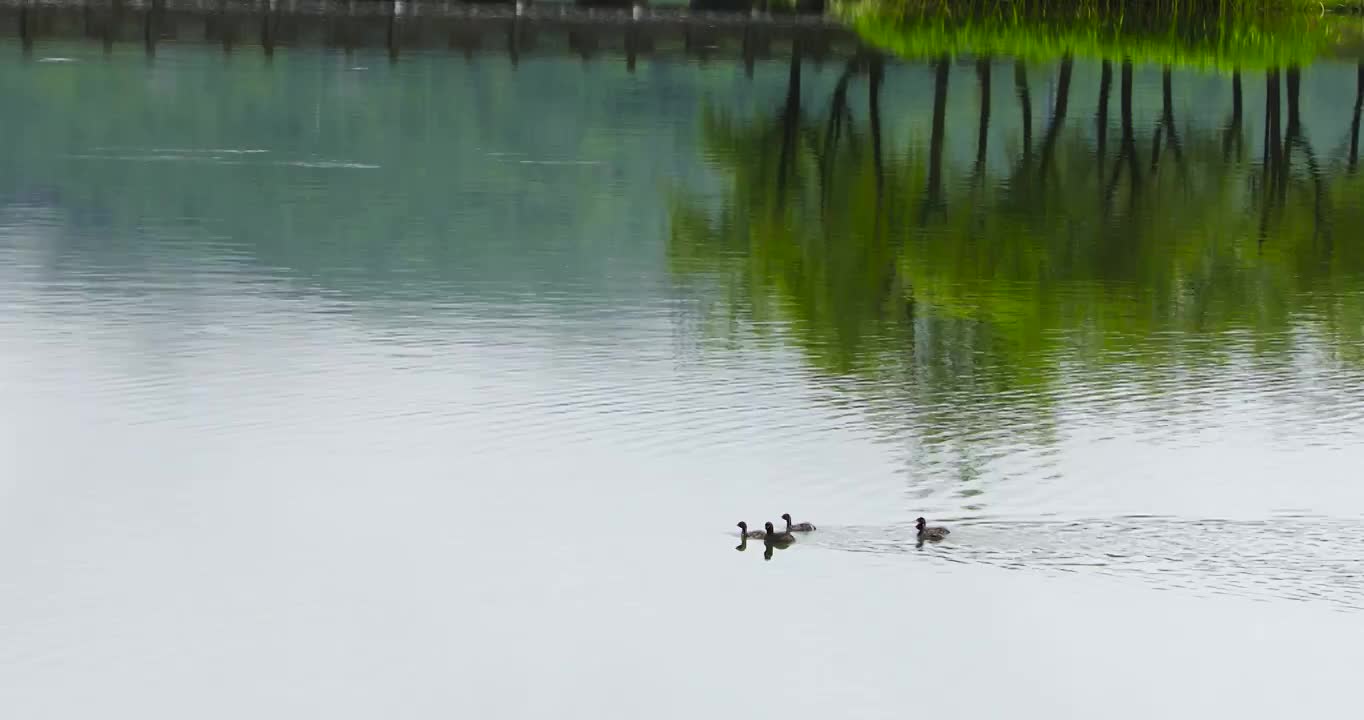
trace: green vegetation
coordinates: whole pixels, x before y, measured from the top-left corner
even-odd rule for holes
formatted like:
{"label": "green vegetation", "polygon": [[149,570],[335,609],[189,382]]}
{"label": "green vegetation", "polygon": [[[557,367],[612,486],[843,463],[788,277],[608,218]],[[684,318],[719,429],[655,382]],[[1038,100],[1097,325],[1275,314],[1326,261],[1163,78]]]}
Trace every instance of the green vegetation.
{"label": "green vegetation", "polygon": [[1243,0],[1224,0],[1216,3],[1100,1],[1096,0],[1024,0],[1018,3],[1001,0],[969,0],[961,3],[942,0],[852,0],[839,5],[839,12],[870,43],[904,57],[921,58],[962,55],[1004,56],[1032,61],[1055,60],[1065,55],[1094,59],[1123,60],[1180,67],[1257,69],[1307,63],[1324,56],[1364,57],[1360,19],[1323,13],[1325,4],[1295,0],[1250,3]]}
{"label": "green vegetation", "polygon": [[[1020,110],[988,100],[1002,67],[982,60],[972,72],[943,57],[932,64],[933,92],[923,105],[927,131],[903,147],[891,147],[879,108],[880,66],[852,64],[831,92],[811,99],[796,69],[786,103],[772,114],[743,120],[711,110],[704,125],[707,152],[732,185],[719,203],[683,196],[675,200],[670,251],[675,272],[726,297],[711,317],[713,332],[777,327],[825,373],[892,378],[902,391],[930,388],[945,401],[961,383],[986,383],[1005,397],[1020,387],[1061,390],[1069,363],[1128,368],[1135,383],[1148,368],[1208,367],[1239,351],[1284,363],[1311,345],[1347,362],[1364,363],[1364,243],[1364,179],[1358,169],[1359,111],[1364,81],[1346,73],[1338,126],[1352,128],[1344,138],[1311,139],[1303,128],[1298,70],[1231,76],[1225,115],[1184,119],[1171,99],[1181,77],[1167,69],[1154,107],[1135,107],[1132,64],[1084,68],[1099,80],[1098,87],[1074,87],[1077,61],[1066,59],[1055,68],[1054,98],[1041,128],[1013,122]],[[977,126],[945,122],[950,93],[977,108]],[[1243,100],[1264,79],[1277,99],[1251,110]],[[988,160],[1001,141],[1015,151],[1006,166]],[[1019,98],[1028,98],[1028,76],[1019,64],[1014,79]],[[1262,152],[1254,146],[1260,114],[1271,139]],[[1158,110],[1154,127],[1133,119]],[[816,117],[805,108],[830,107]]]}

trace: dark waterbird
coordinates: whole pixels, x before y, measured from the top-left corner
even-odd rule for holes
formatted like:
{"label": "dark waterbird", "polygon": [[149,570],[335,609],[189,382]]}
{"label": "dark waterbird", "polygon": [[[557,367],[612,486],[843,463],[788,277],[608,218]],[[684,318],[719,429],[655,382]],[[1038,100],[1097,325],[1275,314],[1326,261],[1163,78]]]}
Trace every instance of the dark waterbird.
{"label": "dark waterbird", "polygon": [[925,518],[920,517],[916,519],[917,536],[919,540],[923,540],[938,541],[943,539],[951,532],[947,528],[938,526],[932,527],[927,526]]}
{"label": "dark waterbird", "polygon": [[[740,536],[746,538],[763,539],[767,534],[762,530],[749,530],[746,521],[739,521],[736,526],[740,529]],[[768,523],[769,529],[770,530],[771,523]]]}
{"label": "dark waterbird", "polygon": [[813,531],[817,528],[812,524],[808,522],[804,522],[793,524],[790,513],[784,513],[780,517],[787,522],[785,532],[789,534],[793,532],[806,532]]}
{"label": "dark waterbird", "polygon": [[789,532],[784,531],[780,532],[776,531],[772,522],[765,522],[765,535],[764,540],[767,545],[779,547],[785,547],[795,542],[795,537]]}

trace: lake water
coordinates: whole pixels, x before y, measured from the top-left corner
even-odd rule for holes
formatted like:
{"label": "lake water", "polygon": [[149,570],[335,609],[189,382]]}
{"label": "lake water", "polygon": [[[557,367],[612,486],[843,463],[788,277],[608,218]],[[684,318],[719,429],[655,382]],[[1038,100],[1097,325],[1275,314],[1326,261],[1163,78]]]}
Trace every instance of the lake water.
{"label": "lake water", "polygon": [[[503,56],[280,49],[272,59],[187,43],[142,48],[47,42],[0,65],[0,705],[11,718],[738,717],[787,712],[832,717],[1343,717],[1357,704],[1364,640],[1364,180],[1357,171],[1358,67],[1338,61],[1241,77],[1239,113],[1231,74],[1173,70],[1139,64],[873,61],[759,61],[750,79],[732,62],[532,57],[513,65]],[[784,511],[821,528],[766,559],[760,542],[736,550],[735,522],[774,520]],[[911,523],[919,514],[952,527],[948,542],[919,547]]]}

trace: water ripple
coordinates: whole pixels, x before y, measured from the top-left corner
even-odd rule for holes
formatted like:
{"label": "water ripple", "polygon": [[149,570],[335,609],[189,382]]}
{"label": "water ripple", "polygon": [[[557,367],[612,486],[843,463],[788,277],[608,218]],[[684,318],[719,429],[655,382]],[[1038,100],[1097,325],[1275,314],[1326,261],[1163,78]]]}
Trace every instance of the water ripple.
{"label": "water ripple", "polygon": [[1015,570],[1047,572],[1087,572],[1138,581],[1157,588],[1181,590],[1198,595],[1223,595],[1259,600],[1276,599],[1325,603],[1339,610],[1364,611],[1364,521],[1305,515],[1282,515],[1262,520],[1191,519],[1135,515],[1102,519],[1051,520],[967,519],[954,522],[949,541],[939,544],[918,544],[913,524],[824,528],[808,544],[844,551],[893,555],[919,552],[940,562],[976,564]]}

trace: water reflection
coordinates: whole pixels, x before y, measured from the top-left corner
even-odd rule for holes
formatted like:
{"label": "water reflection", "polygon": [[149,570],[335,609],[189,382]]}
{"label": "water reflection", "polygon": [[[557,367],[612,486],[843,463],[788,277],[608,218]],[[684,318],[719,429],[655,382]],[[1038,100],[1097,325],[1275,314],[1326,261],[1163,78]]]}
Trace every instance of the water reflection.
{"label": "water reflection", "polygon": [[[787,542],[774,541],[767,538],[763,538],[761,543],[763,547],[763,557],[765,561],[770,561],[777,550],[784,550],[790,548],[795,541]],[[745,536],[741,536],[739,544],[735,547],[735,551],[744,552],[748,549],[748,538]]]}
{"label": "water reflection", "polygon": [[[930,91],[900,128],[886,129],[884,60],[866,55],[847,63],[836,80],[813,92],[798,50],[790,60],[785,100],[751,117],[713,106],[705,111],[703,135],[709,160],[728,183],[721,194],[675,196],[668,256],[675,276],[698,292],[723,297],[700,320],[709,333],[757,343],[776,335],[800,348],[810,363],[865,404],[872,422],[904,449],[915,495],[937,497],[950,488],[965,510],[985,507],[984,491],[1013,475],[1055,477],[1060,445],[1080,434],[1178,444],[1212,426],[1234,426],[1252,435],[1341,447],[1360,440],[1364,399],[1346,389],[1364,377],[1364,249],[1344,240],[1364,233],[1364,183],[1358,174],[1359,108],[1364,97],[1364,71],[1329,64],[1211,75],[1065,56],[1046,66],[985,58],[956,65],[947,55],[919,65]],[[1310,77],[1315,100],[1309,114],[1303,86]],[[1092,121],[1078,122],[1079,107],[1092,108]],[[1012,74],[1011,89],[994,81]]]}
{"label": "water reflection", "polygon": [[[673,493],[693,518],[741,512],[732,497],[748,494],[818,510],[822,529],[802,546],[898,552],[914,541],[893,522],[923,513],[964,517],[951,542],[923,554],[1004,566],[1052,547],[1050,531],[1027,531],[1037,516],[1066,517],[1083,548],[1118,547],[1123,525],[1095,519],[1137,511],[1248,519],[1278,508],[1349,513],[1361,507],[1350,476],[1364,438],[1362,277],[1358,67],[1330,63],[1209,75],[1131,61],[1063,56],[1052,62],[936,54],[919,63],[863,51],[826,64],[799,42],[790,61],[759,64],[751,82],[738,70],[651,60],[636,68],[540,58],[515,65],[409,53],[397,64],[295,48],[271,65],[169,43],[150,64],[139,49],[62,48],[76,62],[15,64],[0,74],[11,98],[0,178],[0,293],[7,403],[48,421],[21,423],[32,448],[67,446],[67,427],[87,438],[170,435],[224,453],[303,446],[310,457],[353,448],[383,464],[408,451],[446,473],[453,447],[460,462],[516,467],[527,454],[592,459],[586,476],[637,502],[642,486]],[[579,486],[548,483],[526,497],[552,493],[595,531],[629,523]],[[496,483],[459,484],[491,525],[511,521]],[[1341,554],[1364,557],[1358,531],[1302,516],[1308,537],[1333,537]],[[1335,566],[1293,554],[1304,588],[1331,585]],[[723,518],[671,550],[688,559]],[[1252,524],[1225,531],[1270,554]],[[972,537],[989,520],[1008,541]],[[690,468],[662,481],[639,468]],[[566,102],[578,108],[547,125],[541,119]],[[630,470],[596,472],[625,456]]]}

